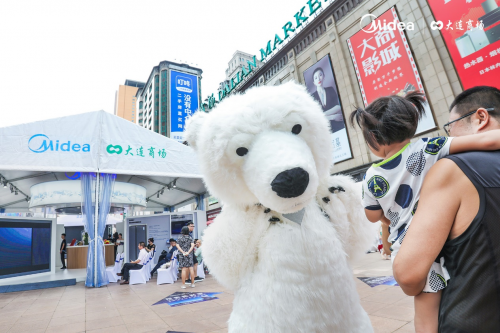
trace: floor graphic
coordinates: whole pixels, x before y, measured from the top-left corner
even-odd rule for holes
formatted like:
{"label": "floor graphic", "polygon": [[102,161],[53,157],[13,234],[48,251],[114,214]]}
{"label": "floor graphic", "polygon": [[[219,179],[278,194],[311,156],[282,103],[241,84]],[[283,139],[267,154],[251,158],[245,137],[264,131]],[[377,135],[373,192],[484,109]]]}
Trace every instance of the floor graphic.
{"label": "floor graphic", "polygon": [[398,285],[393,276],[382,276],[378,277],[358,277],[358,280],[359,279],[371,287],[374,287],[380,285],[398,286]]}
{"label": "floor graphic", "polygon": [[209,293],[197,292],[176,292],[172,294],[157,302],[152,305],[164,304],[166,303],[173,307],[196,303],[218,299],[215,295],[222,293],[220,292]]}

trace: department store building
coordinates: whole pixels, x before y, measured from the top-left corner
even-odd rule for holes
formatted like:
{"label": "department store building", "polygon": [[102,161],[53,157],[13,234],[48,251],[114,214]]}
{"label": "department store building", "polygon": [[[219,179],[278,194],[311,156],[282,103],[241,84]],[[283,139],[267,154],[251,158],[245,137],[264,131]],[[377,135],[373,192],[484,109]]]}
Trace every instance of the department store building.
{"label": "department store building", "polygon": [[[345,124],[346,140],[342,143],[345,156],[337,160],[332,172],[349,174],[360,181],[369,166],[380,159],[370,153],[360,130],[349,125],[347,120],[355,105],[362,107],[374,99],[378,89],[380,95],[400,94],[419,88],[425,91],[430,106],[428,111],[426,124],[415,138],[445,135],[442,127],[448,120],[448,107],[466,85],[460,79],[444,38],[445,30],[431,30],[432,24],[436,19],[429,3],[435,0],[339,0],[335,1],[305,1],[303,12],[290,17],[291,27],[299,25],[294,35],[285,39],[287,21],[272,25],[285,27],[275,35],[270,26],[270,44],[263,40],[261,53],[256,53],[256,59],[263,61],[251,74],[244,78],[228,93],[241,92],[256,86],[279,85],[292,80],[311,87],[313,67],[321,62],[327,66],[323,68],[326,83],[330,65],[333,73],[330,84],[336,86]],[[387,16],[397,18],[406,25],[406,29],[386,30],[384,34],[369,33],[370,21]],[[407,70],[401,65],[393,66],[396,60],[405,63]],[[408,22],[413,22],[413,29],[409,26]],[[477,58],[477,54],[468,56]],[[452,3],[457,0],[448,0]],[[302,19],[308,15],[307,20]]]}

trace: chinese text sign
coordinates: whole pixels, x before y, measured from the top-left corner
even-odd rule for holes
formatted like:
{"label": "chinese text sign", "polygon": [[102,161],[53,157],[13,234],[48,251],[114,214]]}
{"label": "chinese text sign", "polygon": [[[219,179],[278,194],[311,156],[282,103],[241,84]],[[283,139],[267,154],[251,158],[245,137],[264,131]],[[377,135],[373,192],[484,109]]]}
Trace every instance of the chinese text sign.
{"label": "chinese text sign", "polygon": [[492,86],[500,88],[500,82],[498,78],[500,71],[500,24],[500,9],[496,0],[470,0],[457,2],[456,0],[428,0],[429,4],[436,20],[444,23],[441,32],[464,89],[482,85]]}
{"label": "chinese text sign", "polygon": [[198,77],[194,75],[178,72],[171,69],[170,76],[170,127],[170,138],[180,142],[184,141],[183,131],[184,132],[186,120],[193,115],[198,108],[199,103],[198,88]]}
{"label": "chinese text sign", "polygon": [[[419,90],[425,93],[418,70],[404,32],[398,28],[399,19],[396,11],[393,6],[364,29],[359,31],[347,40],[348,45],[355,69],[365,107],[377,98],[394,94],[404,96],[411,91]],[[420,121],[417,130],[417,134],[435,128],[435,123],[429,106],[427,104],[425,115]],[[394,21],[394,25],[388,24]]]}

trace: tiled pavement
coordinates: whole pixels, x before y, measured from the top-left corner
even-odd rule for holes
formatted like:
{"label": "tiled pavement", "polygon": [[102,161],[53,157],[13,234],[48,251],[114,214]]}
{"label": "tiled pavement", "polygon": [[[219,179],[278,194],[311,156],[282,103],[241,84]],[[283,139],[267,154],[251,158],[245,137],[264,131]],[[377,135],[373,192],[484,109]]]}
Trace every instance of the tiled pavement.
{"label": "tiled pavement", "polygon": [[[102,288],[88,290],[81,282],[74,286],[14,293],[0,294],[0,332],[48,332],[66,333],[79,332],[165,332],[169,330],[188,332],[227,332],[227,322],[232,307],[233,295],[222,287],[212,278],[208,276],[206,280],[197,284],[195,289],[180,290],[180,282],[170,285],[156,285],[156,278],[144,285],[122,286],[114,283]],[[370,316],[376,332],[396,332],[400,333],[413,332],[413,298],[405,296],[399,287],[387,286],[379,286],[372,288],[355,278],[362,304]],[[175,291],[223,292],[217,300],[172,308],[166,304],[151,306],[156,302]],[[354,276],[373,276],[392,275],[390,261],[383,261],[378,253],[367,255],[354,266]]]}

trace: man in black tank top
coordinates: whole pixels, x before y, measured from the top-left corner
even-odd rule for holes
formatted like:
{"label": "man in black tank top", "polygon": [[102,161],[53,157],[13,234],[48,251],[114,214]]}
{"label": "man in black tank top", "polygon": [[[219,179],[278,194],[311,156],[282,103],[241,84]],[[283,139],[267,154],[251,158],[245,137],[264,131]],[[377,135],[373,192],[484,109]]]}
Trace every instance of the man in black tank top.
{"label": "man in black tank top", "polygon": [[[395,278],[407,295],[417,295],[422,291],[431,265],[441,252],[444,257],[446,266],[450,276],[447,287],[443,290],[439,314],[439,332],[445,333],[478,332],[500,332],[500,151],[492,152],[471,152],[453,155],[444,158],[434,165],[427,175],[422,188],[418,208],[393,266]],[[472,134],[500,128],[500,90],[492,87],[476,87],[467,90],[460,94],[450,106],[450,123],[444,126],[451,137]]]}

